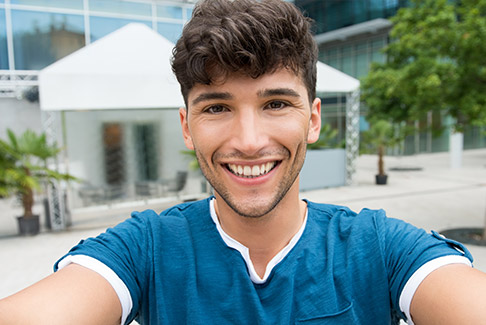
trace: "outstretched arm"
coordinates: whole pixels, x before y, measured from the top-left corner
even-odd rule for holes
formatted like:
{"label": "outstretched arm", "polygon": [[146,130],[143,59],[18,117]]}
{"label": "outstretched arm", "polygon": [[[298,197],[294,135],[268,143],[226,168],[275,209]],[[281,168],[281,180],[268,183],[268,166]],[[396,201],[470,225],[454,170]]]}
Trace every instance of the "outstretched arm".
{"label": "outstretched arm", "polygon": [[442,325],[455,324],[486,324],[486,274],[468,266],[457,264],[451,264],[440,268],[428,275],[419,286],[412,300],[410,308],[412,319],[415,325],[433,325],[438,324]]}
{"label": "outstretched arm", "polygon": [[18,325],[31,324],[47,324],[51,325],[64,324],[120,324],[122,311],[119,299],[109,282],[97,273],[89,269],[75,264],[71,264],[33,285],[7,298],[0,300],[0,324]]}

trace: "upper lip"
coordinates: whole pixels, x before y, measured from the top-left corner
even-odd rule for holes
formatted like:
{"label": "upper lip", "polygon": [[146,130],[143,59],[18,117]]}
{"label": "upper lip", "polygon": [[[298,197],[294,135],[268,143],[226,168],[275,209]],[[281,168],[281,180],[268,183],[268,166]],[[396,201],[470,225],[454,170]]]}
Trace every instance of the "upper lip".
{"label": "upper lip", "polygon": [[235,161],[225,161],[219,162],[223,165],[227,165],[231,164],[245,166],[249,166],[260,165],[268,163],[277,162],[281,161],[281,159],[265,159],[263,160],[257,160],[247,161],[243,160]]}

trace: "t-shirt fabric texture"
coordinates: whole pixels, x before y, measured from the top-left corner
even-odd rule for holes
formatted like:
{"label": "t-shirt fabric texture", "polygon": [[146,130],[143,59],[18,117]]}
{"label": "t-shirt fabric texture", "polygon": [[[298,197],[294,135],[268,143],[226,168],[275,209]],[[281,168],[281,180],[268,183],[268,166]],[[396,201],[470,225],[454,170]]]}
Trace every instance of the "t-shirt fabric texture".
{"label": "t-shirt fabric texture", "polygon": [[218,232],[209,212],[210,199],[180,204],[157,215],[154,211],[134,212],[131,218],[100,235],[80,242],[66,255],[86,255],[98,260],[115,272],[129,289],[133,305],[125,324],[135,319],[141,324],[371,324],[398,324],[399,318],[405,318],[399,307],[400,294],[408,279],[424,264],[441,256],[458,255],[472,259],[468,251],[460,244],[442,237],[435,233],[430,234],[400,220],[386,217],[383,210],[363,210],[358,214],[345,207],[307,202],[307,224],[301,237],[292,249],[273,269],[265,283],[258,284],[251,281],[246,264],[240,252],[227,246]]}

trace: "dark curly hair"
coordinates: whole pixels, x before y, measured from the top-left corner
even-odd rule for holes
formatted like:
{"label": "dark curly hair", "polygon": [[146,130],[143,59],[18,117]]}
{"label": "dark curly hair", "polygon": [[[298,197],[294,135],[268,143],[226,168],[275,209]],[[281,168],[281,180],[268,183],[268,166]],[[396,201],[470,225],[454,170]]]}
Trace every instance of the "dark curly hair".
{"label": "dark curly hair", "polygon": [[293,4],[279,0],[203,0],[195,6],[191,20],[185,26],[181,37],[173,50],[172,68],[181,86],[181,91],[187,106],[187,97],[189,92],[196,83],[209,84],[217,77],[226,77],[228,73],[241,72],[256,79],[266,73],[271,73],[281,68],[286,68],[301,76],[308,92],[310,103],[315,97],[317,48],[311,32],[312,21],[303,15]]}

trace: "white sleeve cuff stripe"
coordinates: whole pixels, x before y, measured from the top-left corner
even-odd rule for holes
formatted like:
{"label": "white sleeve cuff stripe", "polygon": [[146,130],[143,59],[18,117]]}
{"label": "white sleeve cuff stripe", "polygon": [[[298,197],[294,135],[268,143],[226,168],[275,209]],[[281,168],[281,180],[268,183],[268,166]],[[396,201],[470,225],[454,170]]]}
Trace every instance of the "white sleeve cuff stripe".
{"label": "white sleeve cuff stripe", "polygon": [[419,268],[409,279],[403,289],[400,296],[399,303],[400,308],[402,312],[406,315],[408,325],[414,325],[410,314],[410,305],[413,297],[418,287],[427,276],[434,271],[439,268],[446,265],[453,264],[464,264],[472,266],[470,260],[464,256],[454,255],[450,255],[437,258],[426,263]]}
{"label": "white sleeve cuff stripe", "polygon": [[133,304],[129,290],[125,284],[113,270],[98,260],[89,256],[83,255],[68,255],[58,263],[58,269],[61,269],[72,263],[80,265],[98,273],[109,282],[115,291],[120,301],[122,309],[121,325],[123,325],[132,309]]}

